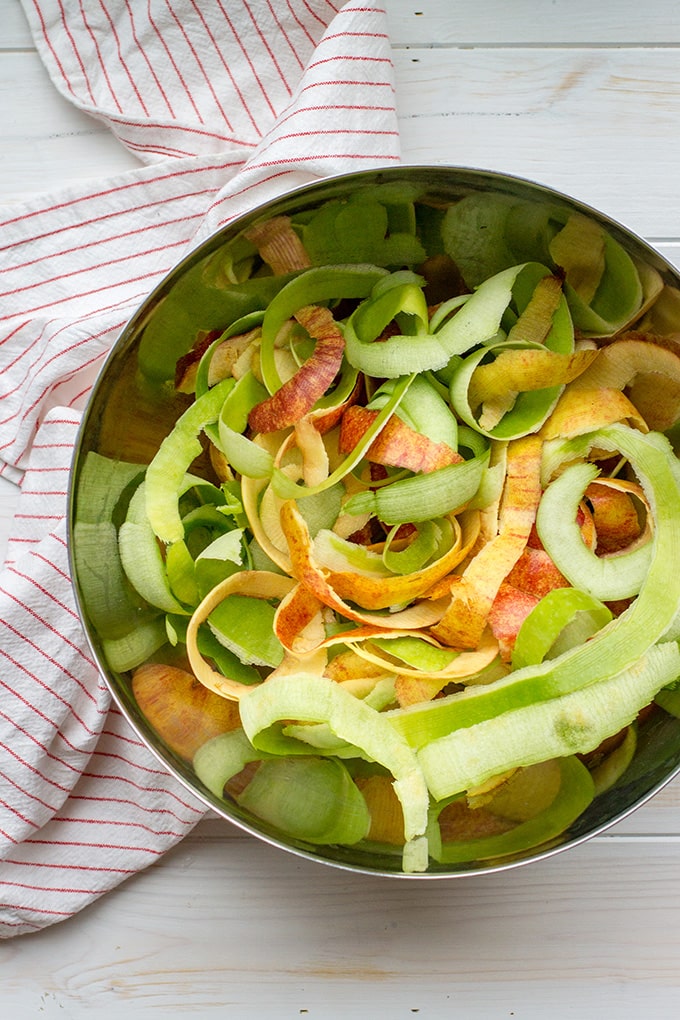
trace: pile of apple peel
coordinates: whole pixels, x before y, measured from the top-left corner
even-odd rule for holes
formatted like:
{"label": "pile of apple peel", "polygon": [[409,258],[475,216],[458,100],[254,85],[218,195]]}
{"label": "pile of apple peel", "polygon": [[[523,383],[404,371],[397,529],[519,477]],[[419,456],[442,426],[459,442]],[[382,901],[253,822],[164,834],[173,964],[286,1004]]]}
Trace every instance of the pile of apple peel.
{"label": "pile of apple peel", "polygon": [[[176,386],[193,399],[148,466],[114,465],[92,452],[83,474],[103,482],[99,512],[76,514],[76,562],[82,588],[95,604],[126,598],[122,619],[136,612],[137,626],[108,631],[102,612],[101,643],[112,670],[131,674],[131,691],[150,726],[177,757],[191,763],[203,788],[293,845],[350,847],[381,861],[400,854],[405,872],[505,859],[555,844],[592,801],[620,778],[634,755],[639,719],[671,705],[680,672],[680,469],[672,440],[680,414],[680,303],[658,273],[634,261],[599,225],[582,215],[474,196],[445,209],[377,189],[361,198],[331,201],[305,215],[264,220],[238,238],[230,261],[274,289],[272,300],[217,329],[197,327],[177,367]],[[104,591],[85,551],[95,540],[117,550],[119,572]],[[370,224],[353,249],[340,224]],[[444,251],[426,248],[436,225]],[[318,264],[336,250],[336,264]]]}

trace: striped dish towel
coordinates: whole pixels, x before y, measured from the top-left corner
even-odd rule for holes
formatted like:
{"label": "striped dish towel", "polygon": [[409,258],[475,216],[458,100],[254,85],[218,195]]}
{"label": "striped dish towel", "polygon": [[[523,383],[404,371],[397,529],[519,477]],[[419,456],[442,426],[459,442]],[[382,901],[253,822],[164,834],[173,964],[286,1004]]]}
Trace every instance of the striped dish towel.
{"label": "striped dish towel", "polygon": [[135,5],[114,0],[87,5],[48,0],[22,0],[35,42],[56,87],[77,107],[102,120],[140,160],[140,169],[0,209],[0,474],[20,484],[21,495],[0,580],[0,936],[32,932],[68,917],[154,861],[192,829],[205,810],[148,752],[113,705],[84,641],[70,584],[64,519],[70,459],[83,405],[107,351],[137,304],[176,262],[207,235],[246,210],[290,188],[333,173],[397,162],[399,149],[391,57],[384,10],[369,0],[354,0],[341,6],[328,0],[163,0]]}

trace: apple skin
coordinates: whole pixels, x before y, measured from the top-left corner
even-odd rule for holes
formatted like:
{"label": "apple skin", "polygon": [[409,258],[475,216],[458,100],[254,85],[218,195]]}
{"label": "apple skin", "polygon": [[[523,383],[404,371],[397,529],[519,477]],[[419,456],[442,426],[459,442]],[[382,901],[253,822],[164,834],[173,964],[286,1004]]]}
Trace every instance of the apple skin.
{"label": "apple skin", "polygon": [[149,663],[138,668],[134,673],[132,681],[132,691],[139,708],[154,731],[175,754],[186,761],[191,761],[198,748],[208,740],[220,734],[234,729],[240,725],[240,720],[237,703],[223,698],[206,688],[190,673],[177,667],[158,663]]}
{"label": "apple skin", "polygon": [[271,396],[253,407],[248,416],[248,424],[255,433],[271,433],[295,424],[308,413],[331,385],[341,367],[345,344],[342,333],[328,308],[311,305],[297,311],[295,318],[316,341],[314,351],[293,376],[289,379]]}
{"label": "apple skin", "polygon": [[[392,416],[388,421],[381,432],[371,444],[366,453],[366,458],[373,463],[406,468],[413,471],[427,473],[463,460],[462,456],[445,443],[434,441],[413,429],[396,416]],[[359,406],[351,406],[343,414],[339,443],[340,453],[351,453],[378,416],[378,411]]]}

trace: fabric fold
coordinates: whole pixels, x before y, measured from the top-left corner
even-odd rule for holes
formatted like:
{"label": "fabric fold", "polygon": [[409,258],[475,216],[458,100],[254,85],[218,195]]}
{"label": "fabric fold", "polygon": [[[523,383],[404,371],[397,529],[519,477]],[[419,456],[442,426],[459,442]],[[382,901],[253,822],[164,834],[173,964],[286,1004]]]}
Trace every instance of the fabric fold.
{"label": "fabric fold", "polygon": [[142,299],[184,255],[220,226],[275,195],[327,175],[393,163],[400,158],[391,57],[384,9],[364,0],[337,8],[326,0],[288,0],[280,6],[261,0],[234,0],[207,5],[188,0],[140,5],[101,3],[96,13],[52,0],[22,0],[35,43],[56,87],[72,104],[104,122],[146,166],[108,179],[83,183],[0,210],[0,474],[22,485],[0,582],[0,681],[4,691],[0,716],[0,936],[32,932],[71,915],[159,857],[182,838],[203,815],[204,806],[160,766],[117,710],[90,654],[79,621],[70,579],[65,523],[70,462],[81,414],[93,383],[116,337]]}

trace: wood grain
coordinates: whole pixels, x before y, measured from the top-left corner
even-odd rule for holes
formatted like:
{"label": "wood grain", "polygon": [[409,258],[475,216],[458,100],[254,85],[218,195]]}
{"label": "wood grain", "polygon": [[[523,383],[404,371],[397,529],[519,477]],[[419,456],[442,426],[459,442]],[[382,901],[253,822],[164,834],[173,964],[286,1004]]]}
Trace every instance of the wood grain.
{"label": "wood grain", "polygon": [[[471,45],[509,45],[532,42],[544,48],[557,44],[603,44],[645,46],[668,42],[668,37],[677,27],[677,6],[674,0],[655,0],[643,5],[636,0],[617,0],[615,17],[610,6],[590,0],[512,0],[512,4],[503,0],[425,0],[385,0],[390,36],[393,46],[423,45],[432,47]],[[2,49],[33,49],[33,44],[19,0],[2,0],[2,32],[0,43]]]}
{"label": "wood grain", "polygon": [[[158,863],[66,923],[1,945],[2,1015],[13,1018],[151,1017],[318,1018],[449,1017],[465,1020],[564,1020],[597,1016],[659,1020],[675,1015],[680,988],[677,960],[680,949],[680,782],[676,781],[624,821],[585,845],[538,864],[486,878],[449,881],[377,880],[304,861],[265,845],[209,815],[182,844]],[[386,0],[394,57],[404,160],[484,166],[541,180],[604,210],[653,243],[680,268],[680,143],[679,19],[675,0],[620,0],[615,6],[584,0],[486,0]],[[18,0],[0,0],[0,202],[14,201],[82,179],[101,177],[139,165],[98,122],[74,109],[51,85],[30,37]],[[17,497],[15,487],[0,479],[0,557]]]}
{"label": "wood grain", "polygon": [[617,0],[616,6],[584,0],[552,0],[548,2],[521,0],[487,2],[475,0],[386,0],[392,45],[441,47],[460,46],[488,47],[533,44],[543,49],[567,45],[621,45],[646,47],[667,43],[669,35],[677,35],[678,11],[674,0],[658,0],[645,4],[632,0]]}
{"label": "wood grain", "polygon": [[403,149],[409,161],[458,163],[529,177],[597,207],[645,237],[680,238],[680,206],[676,200],[680,161],[678,146],[672,143],[674,127],[680,119],[680,80],[677,74],[678,53],[674,48],[655,49],[653,64],[646,50],[595,49],[427,50],[413,48],[395,51],[396,70],[401,87],[399,107]]}
{"label": "wood grain", "polygon": [[0,200],[4,202],[30,198],[31,194],[57,190],[68,184],[125,171],[139,166],[139,160],[121,146],[106,127],[89,115],[78,110],[55,90],[36,51],[4,51],[0,50],[0,136],[3,140],[3,151],[12,155],[0,161]]}
{"label": "wood grain", "polygon": [[134,1020],[154,1011],[169,1019],[183,1015],[285,1018],[301,1015],[329,1018],[366,1018],[382,1008],[390,1016],[511,1017],[533,1018],[591,1016],[594,1003],[604,1001],[605,1015],[624,1018],[664,1016],[654,1005],[672,1001],[680,990],[677,967],[678,935],[677,842],[592,843],[551,861],[484,879],[437,882],[379,881],[303,862],[245,838],[226,839],[207,823],[158,866],[127,882],[118,892],[58,929],[28,936],[7,947],[3,971],[3,1005],[7,1011],[33,1005],[34,1015],[82,1018],[92,1009]]}

